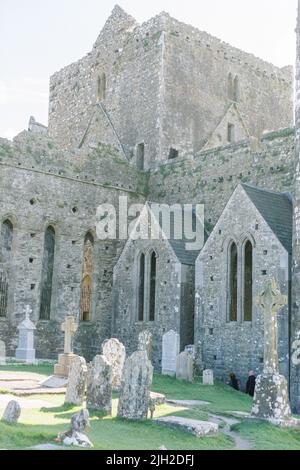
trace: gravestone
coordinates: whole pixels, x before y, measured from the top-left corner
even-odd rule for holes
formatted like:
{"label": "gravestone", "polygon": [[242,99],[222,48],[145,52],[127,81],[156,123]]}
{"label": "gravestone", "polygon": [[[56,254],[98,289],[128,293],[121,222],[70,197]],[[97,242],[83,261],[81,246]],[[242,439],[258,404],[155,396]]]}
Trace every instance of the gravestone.
{"label": "gravestone", "polygon": [[64,353],[59,355],[58,362],[54,367],[54,375],[62,377],[68,377],[69,373],[70,366],[72,362],[76,356],[73,354],[72,341],[74,335],[77,330],[78,326],[75,322],[73,315],[67,315],[60,329],[64,332]]}
{"label": "gravestone", "polygon": [[81,411],[73,415],[71,419],[71,426],[70,430],[64,433],[59,433],[57,440],[61,442],[67,446],[74,446],[86,448],[92,448],[93,446],[92,442],[91,442],[86,434],[89,429],[90,429],[89,414],[88,410],[82,409]]}
{"label": "gravestone", "polygon": [[119,402],[118,407],[118,415],[119,417],[131,420],[140,420],[147,419],[150,397],[150,387],[152,383],[153,373],[153,367],[149,359],[146,351],[137,351],[126,359],[123,372]]}
{"label": "gravestone", "polygon": [[214,385],[214,377],[213,370],[209,369],[207,369],[203,371],[203,385],[210,385],[210,386]]}
{"label": "gravestone", "polygon": [[167,375],[176,376],[176,363],[177,357],[179,353],[180,347],[180,339],[179,334],[172,330],[171,330],[163,335],[162,344],[162,374]]}
{"label": "gravestone", "polygon": [[102,411],[110,415],[112,408],[112,367],[105,357],[97,354],[88,368],[87,383],[87,408]]}
{"label": "gravestone", "polygon": [[118,339],[112,338],[111,339],[104,341],[102,345],[102,353],[103,355],[111,365],[112,369],[112,386],[113,390],[119,390],[121,385],[121,381],[124,364],[126,356],[126,352],[124,346]]}
{"label": "gravestone", "polygon": [[152,344],[153,336],[151,332],[147,330],[140,332],[138,338],[138,350],[144,351],[142,350],[145,350],[147,352],[149,360],[151,361],[152,355]]}
{"label": "gravestone", "polygon": [[67,390],[66,388],[65,403],[67,404],[82,405],[84,400],[87,374],[87,369],[86,362],[84,358],[79,356],[75,356],[70,366],[69,372]]}
{"label": "gravestone", "polygon": [[25,318],[18,327],[19,333],[18,346],[15,356],[17,360],[31,364],[33,364],[37,361],[35,359],[34,338],[34,332],[36,329],[35,325],[31,322],[30,317],[31,310],[29,306],[26,306]]}
{"label": "gravestone", "polygon": [[190,381],[188,382],[193,382],[194,378],[194,362],[192,356],[186,351],[183,352],[177,356],[176,367],[176,379],[181,380]]}
{"label": "gravestone", "polygon": [[264,365],[262,374],[257,377],[256,382],[253,405],[251,413],[252,417],[270,421],[275,425],[286,426],[294,424],[292,418],[289,401],[287,379],[279,374],[278,363],[278,330],[277,315],[281,308],[285,306],[288,301],[286,296],[281,295],[280,290],[274,278],[273,280],[268,282],[264,291],[256,300],[256,304],[264,316]]}
{"label": "gravestone", "polygon": [[7,405],[4,412],[1,420],[8,423],[17,423],[21,413],[21,408],[18,402],[14,400],[11,400]]}
{"label": "gravestone", "polygon": [[0,341],[0,365],[5,365],[6,363],[6,349],[4,341]]}

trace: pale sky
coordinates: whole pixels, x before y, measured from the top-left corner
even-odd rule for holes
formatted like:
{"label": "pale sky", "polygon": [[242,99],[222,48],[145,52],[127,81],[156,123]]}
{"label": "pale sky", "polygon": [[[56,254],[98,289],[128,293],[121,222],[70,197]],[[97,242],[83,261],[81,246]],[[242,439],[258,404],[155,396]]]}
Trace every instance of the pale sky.
{"label": "pale sky", "polygon": [[[30,115],[47,126],[49,76],[64,66],[80,58],[91,50],[93,44],[116,2],[115,0],[0,0],[0,136],[10,138],[27,127]],[[295,34],[297,0],[143,0],[119,0],[118,4],[141,23],[161,12],[166,11],[179,20],[199,28],[241,49],[254,54],[278,66],[294,65],[296,41]]]}

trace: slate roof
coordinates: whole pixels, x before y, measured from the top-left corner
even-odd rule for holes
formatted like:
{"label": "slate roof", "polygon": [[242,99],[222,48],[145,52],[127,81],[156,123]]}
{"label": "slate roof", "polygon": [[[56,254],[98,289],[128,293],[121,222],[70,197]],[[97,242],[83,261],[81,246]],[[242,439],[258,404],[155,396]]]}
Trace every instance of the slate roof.
{"label": "slate roof", "polygon": [[288,253],[292,253],[292,240],[293,218],[293,209],[292,198],[289,193],[283,193],[262,189],[246,184],[242,184],[242,186],[248,196],[274,233],[287,251]]}

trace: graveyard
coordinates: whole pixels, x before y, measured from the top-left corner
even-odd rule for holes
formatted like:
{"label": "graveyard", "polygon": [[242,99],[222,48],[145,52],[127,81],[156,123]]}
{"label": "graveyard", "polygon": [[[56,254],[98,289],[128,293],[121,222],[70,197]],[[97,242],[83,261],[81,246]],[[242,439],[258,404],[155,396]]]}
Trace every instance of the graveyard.
{"label": "graveyard", "polygon": [[[174,416],[203,420],[212,419],[212,414],[221,420],[218,436],[199,438],[181,430],[158,425],[150,419],[136,422],[127,421],[116,417],[118,394],[114,392],[112,403],[112,416],[103,417],[99,412],[90,412],[91,429],[88,435],[96,450],[138,450],[142,449],[157,450],[163,446],[170,450],[228,450],[240,448],[245,449],[300,449],[300,429],[281,429],[270,424],[236,417],[231,412],[250,413],[252,400],[246,395],[236,391],[225,385],[216,383],[214,386],[202,385],[200,379],[193,384],[185,381],[179,381],[171,377],[154,374],[153,383],[151,389],[155,392],[164,394],[168,400],[183,400],[207,402],[190,407],[185,405],[177,406],[171,403],[166,403],[157,407],[153,417]],[[0,421],[0,447],[8,449],[26,449],[38,446],[51,445],[67,449],[55,442],[56,436],[67,429],[72,415],[82,408],[80,406],[64,405],[64,394],[27,395],[21,398],[9,391],[9,396],[21,401],[22,412],[17,424],[7,424]],[[23,374],[37,374],[47,377],[53,372],[53,365],[32,366],[9,364],[0,368],[1,393],[0,398],[0,414],[2,414],[7,393],[3,388],[3,374],[10,374],[15,378]],[[226,427],[225,419],[232,423],[230,432]],[[28,401],[29,407],[25,406]]]}
{"label": "graveyard", "polygon": [[194,361],[194,349],[190,347],[180,353],[179,334],[172,330],[164,333],[162,343],[162,364],[161,373],[155,372],[152,363],[152,334],[147,329],[140,333],[136,352],[127,356],[125,347],[116,337],[105,340],[91,363],[73,352],[73,341],[78,326],[72,314],[67,316],[61,326],[64,336],[64,348],[56,363],[37,360],[34,345],[35,326],[30,319],[30,309],[26,309],[25,318],[19,325],[19,340],[15,358],[6,358],[4,342],[1,343],[0,390],[0,449],[58,450],[75,449],[118,450],[238,450],[300,449],[300,417],[293,415],[290,407],[287,380],[279,373],[276,328],[278,311],[286,302],[286,297],[281,294],[275,279],[267,283],[257,302],[265,318],[264,370],[256,379],[254,398],[215,378],[213,369],[198,370]]}

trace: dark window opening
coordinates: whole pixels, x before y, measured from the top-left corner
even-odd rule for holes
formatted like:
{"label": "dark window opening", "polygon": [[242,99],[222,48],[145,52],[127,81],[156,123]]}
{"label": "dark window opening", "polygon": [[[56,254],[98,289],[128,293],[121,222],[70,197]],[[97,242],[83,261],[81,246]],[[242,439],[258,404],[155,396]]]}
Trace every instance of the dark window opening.
{"label": "dark window opening", "polygon": [[168,160],[169,158],[169,160],[177,158],[179,155],[179,151],[173,148],[170,148]]}
{"label": "dark window opening", "polygon": [[149,320],[151,321],[155,321],[155,315],[156,295],[156,255],[154,251],[151,256],[150,277],[150,294],[149,315]]}
{"label": "dark window opening", "polygon": [[97,81],[97,101],[101,101],[105,99],[106,97],[106,77],[105,73],[102,73],[102,75],[99,75]]}
{"label": "dark window opening", "polygon": [[144,322],[144,291],[145,271],[145,255],[141,253],[139,264],[139,284],[138,305],[138,321],[142,322],[143,320]]}
{"label": "dark window opening", "polygon": [[227,139],[229,143],[233,143],[235,140],[235,126],[232,124],[228,123],[227,138]]}
{"label": "dark window opening", "polygon": [[229,318],[230,322],[237,322],[237,247],[235,243],[232,243],[230,250],[230,282],[229,286],[230,300]]}
{"label": "dark window opening", "polygon": [[236,102],[238,102],[240,98],[240,88],[238,75],[237,77],[236,75],[233,84],[233,100]]}
{"label": "dark window opening", "polygon": [[139,143],[141,144],[138,144],[136,152],[136,163],[137,169],[143,171],[144,169],[144,157],[145,147],[144,143]]}
{"label": "dark window opening", "polygon": [[244,321],[252,321],[252,309],[253,297],[252,293],[253,279],[253,251],[251,242],[247,240],[244,250]]}
{"label": "dark window opening", "polygon": [[55,238],[55,232],[53,227],[49,226],[46,230],[44,240],[44,250],[42,268],[41,291],[40,314],[40,320],[50,320],[51,305],[52,291],[52,287],[54,264]]}

